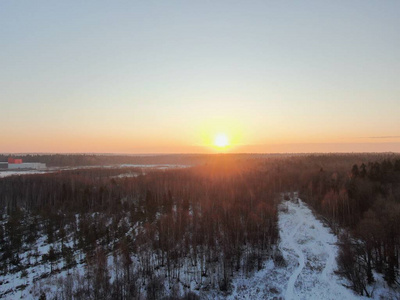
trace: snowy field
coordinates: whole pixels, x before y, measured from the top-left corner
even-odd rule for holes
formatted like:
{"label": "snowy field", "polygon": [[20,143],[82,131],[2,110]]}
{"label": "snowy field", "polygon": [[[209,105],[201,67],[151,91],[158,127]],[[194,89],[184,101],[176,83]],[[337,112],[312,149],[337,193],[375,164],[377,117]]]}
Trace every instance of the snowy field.
{"label": "snowy field", "polygon": [[132,168],[153,169],[163,170],[172,169],[179,169],[192,167],[193,165],[168,164],[167,164],[118,164],[114,165],[100,165],[69,167],[57,167],[49,168],[49,170],[71,170],[90,169],[103,168],[107,169],[114,168],[122,168],[120,169],[128,168]]}
{"label": "snowy field", "polygon": [[26,175],[39,174],[52,173],[52,171],[42,171],[34,170],[18,171],[15,170],[11,171],[0,171],[0,178],[2,178],[17,175]]}
{"label": "snowy field", "polygon": [[[93,166],[71,167],[58,167],[48,168],[45,170],[11,170],[13,171],[8,170],[0,171],[0,178],[2,178],[17,175],[27,175],[38,174],[53,173],[59,171],[75,170],[84,169],[107,168],[131,168],[154,169],[160,170],[175,169],[179,169],[191,167],[191,165],[164,164],[154,164],[150,165],[136,164],[120,164],[122,165],[100,166]],[[121,178],[128,177],[135,177],[139,174],[127,173],[115,177]]]}

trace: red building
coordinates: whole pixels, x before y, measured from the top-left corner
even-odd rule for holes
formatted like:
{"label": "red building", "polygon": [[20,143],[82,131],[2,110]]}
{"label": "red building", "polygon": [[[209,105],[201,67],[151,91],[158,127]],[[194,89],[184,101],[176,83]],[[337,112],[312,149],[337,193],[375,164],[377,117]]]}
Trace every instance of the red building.
{"label": "red building", "polygon": [[8,158],[8,163],[11,164],[22,164],[22,159],[15,159],[11,157]]}

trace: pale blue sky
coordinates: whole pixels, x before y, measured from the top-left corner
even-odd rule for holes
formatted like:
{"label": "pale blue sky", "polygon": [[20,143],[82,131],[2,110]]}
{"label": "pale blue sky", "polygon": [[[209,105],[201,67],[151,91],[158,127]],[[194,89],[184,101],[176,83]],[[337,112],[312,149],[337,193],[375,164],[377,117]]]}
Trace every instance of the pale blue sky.
{"label": "pale blue sky", "polygon": [[[399,151],[392,146],[400,141],[400,41],[400,1],[111,1],[20,1],[2,0],[0,4],[0,93],[1,115],[0,152],[61,152],[190,152],[208,144],[208,137],[218,132],[225,132],[246,151],[246,145],[256,145],[262,151],[262,145],[322,143],[365,143],[388,142],[388,151]],[[391,136],[386,139],[367,139],[375,136]]]}

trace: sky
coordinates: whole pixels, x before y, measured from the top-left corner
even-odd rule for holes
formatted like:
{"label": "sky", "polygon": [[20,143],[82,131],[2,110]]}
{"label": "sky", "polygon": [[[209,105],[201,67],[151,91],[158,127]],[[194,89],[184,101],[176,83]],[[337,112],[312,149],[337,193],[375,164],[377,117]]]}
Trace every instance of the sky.
{"label": "sky", "polygon": [[[400,1],[129,1],[81,1],[1,0],[0,5],[0,153],[56,152],[63,153],[203,153],[226,152],[400,152]],[[218,135],[230,141],[222,148],[214,144]]]}

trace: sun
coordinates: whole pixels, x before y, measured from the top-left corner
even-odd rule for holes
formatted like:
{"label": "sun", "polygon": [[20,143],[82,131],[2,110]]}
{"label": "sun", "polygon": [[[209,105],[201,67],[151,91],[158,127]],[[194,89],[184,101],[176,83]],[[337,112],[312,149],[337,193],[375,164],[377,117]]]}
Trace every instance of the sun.
{"label": "sun", "polygon": [[214,145],[219,148],[224,148],[228,146],[229,146],[229,140],[226,134],[222,133],[216,135],[214,141]]}

